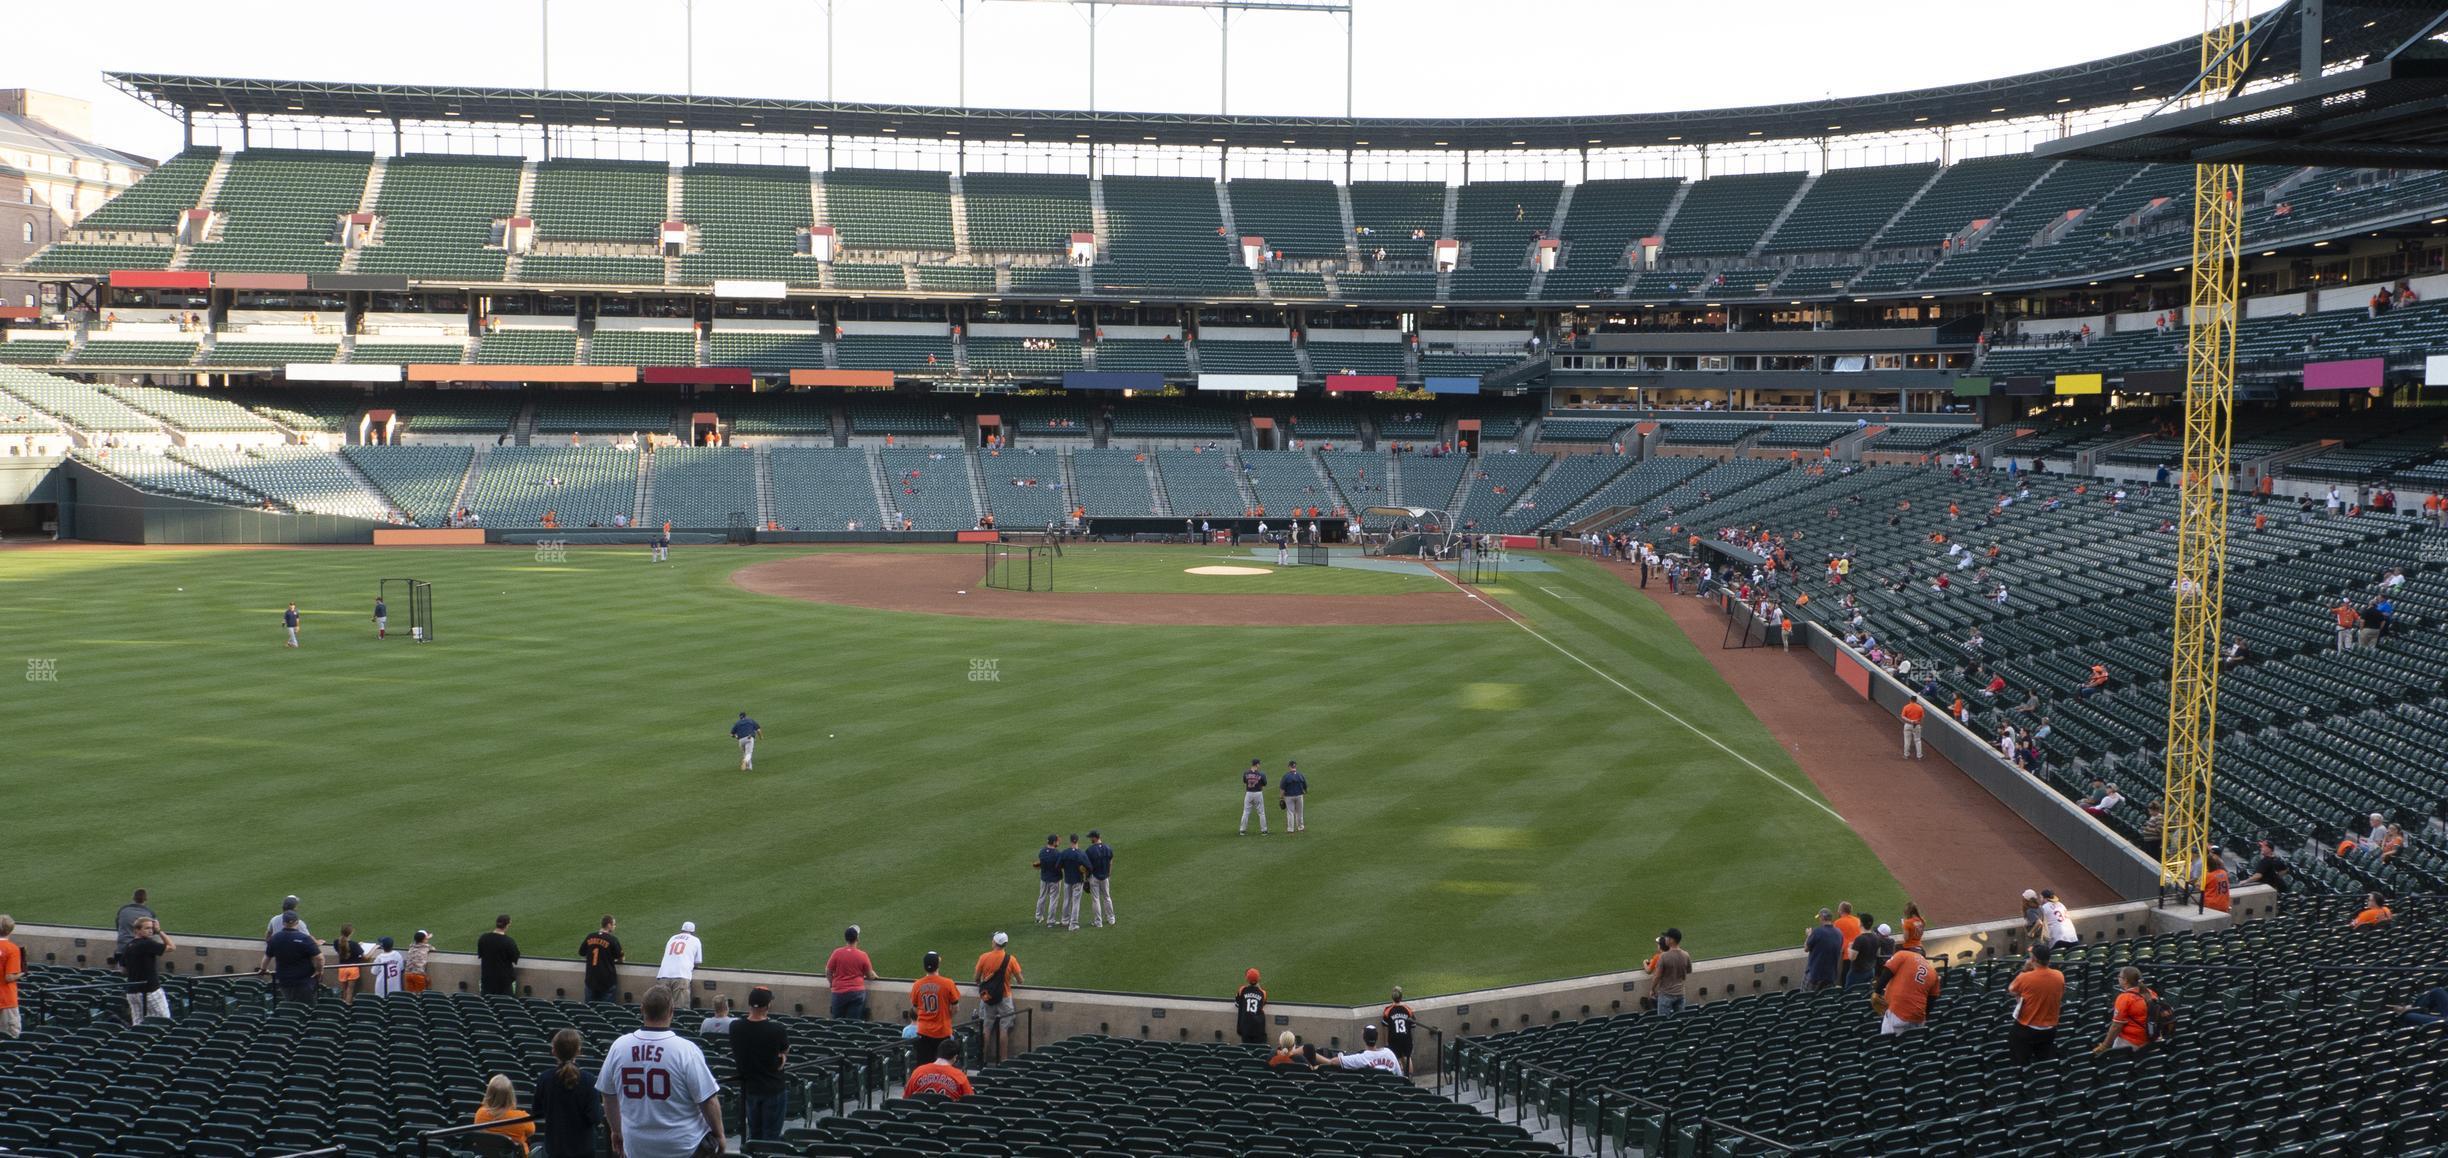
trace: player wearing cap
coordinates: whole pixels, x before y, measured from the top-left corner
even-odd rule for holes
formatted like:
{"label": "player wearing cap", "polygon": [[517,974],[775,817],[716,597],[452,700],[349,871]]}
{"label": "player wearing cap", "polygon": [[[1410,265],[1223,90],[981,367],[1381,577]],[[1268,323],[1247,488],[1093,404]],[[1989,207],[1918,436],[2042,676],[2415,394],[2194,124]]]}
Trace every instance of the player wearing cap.
{"label": "player wearing cap", "polygon": [[741,771],[753,770],[753,755],[755,744],[761,733],[761,727],[742,710],[729,733],[737,741],[741,754]]}
{"label": "player wearing cap", "polygon": [[1363,1028],[1363,1050],[1338,1053],[1322,1050],[1317,1052],[1317,1066],[1334,1065],[1344,1069],[1378,1069],[1398,1075],[1404,1074],[1403,1063],[1394,1052],[1381,1046],[1378,1026],[1370,1025]]}
{"label": "player wearing cap", "polygon": [[387,638],[387,606],[385,600],[379,595],[374,605],[372,619],[377,624],[378,639]]}
{"label": "player wearing cap", "polygon": [[1279,785],[1281,801],[1285,814],[1287,835],[1305,830],[1305,802],[1308,784],[1304,774],[1298,769],[1297,761],[1287,761],[1287,766]]}
{"label": "player wearing cap", "polygon": [[1381,1013],[1381,1022],[1385,1028],[1388,1045],[1399,1061],[1404,1072],[1408,1072],[1413,1045],[1413,1030],[1415,1019],[1412,1009],[1403,1002],[1403,992],[1399,986],[1391,991],[1390,1002]]}
{"label": "player wearing cap", "polygon": [[1034,919],[1039,926],[1052,927],[1059,923],[1062,904],[1061,852],[1058,834],[1050,833],[1030,864],[1040,872],[1040,884]]}
{"label": "player wearing cap", "polygon": [[1088,887],[1092,928],[1117,924],[1110,892],[1110,877],[1114,851],[1112,846],[1103,841],[1098,830],[1091,830],[1088,835],[1091,844],[1083,851],[1088,861],[1089,875]]}
{"label": "player wearing cap", "polygon": [[987,1060],[999,1060],[1005,1056],[1009,1032],[1016,1021],[1017,1007],[1014,992],[1023,975],[1020,964],[1008,949],[1009,935],[997,931],[992,938],[992,948],[977,959],[973,976],[976,982],[979,1003],[975,1016],[986,1039],[982,1046]]}
{"label": "player wearing cap", "polygon": [[300,618],[296,603],[290,603],[284,612],[283,619],[287,637],[286,647],[296,648],[300,646],[298,636]]}
{"label": "player wearing cap", "polygon": [[1253,758],[1243,775],[1244,803],[1239,824],[1239,835],[1246,835],[1250,817],[1255,814],[1259,822],[1261,835],[1268,835],[1268,823],[1264,808],[1264,792],[1269,780],[1262,770],[1260,760]]}
{"label": "player wearing cap", "polygon": [[1259,983],[1261,975],[1259,970],[1253,967],[1245,972],[1245,985],[1237,992],[1235,1000],[1236,1031],[1239,1041],[1244,1044],[1263,1045],[1267,1039],[1265,1028],[1267,993]]}
{"label": "player wearing cap", "polygon": [[959,986],[940,975],[941,954],[929,950],[922,959],[923,975],[913,983],[910,997],[916,1032],[913,1041],[913,1058],[919,1064],[935,1061],[953,1035],[953,1020],[960,998]]}
{"label": "player wearing cap", "polygon": [[403,992],[405,955],[397,950],[393,937],[385,936],[376,940],[377,952],[372,959],[371,968],[374,995],[379,998],[396,995]]}
{"label": "player wearing cap", "polygon": [[723,1120],[715,1078],[699,1046],[671,1030],[673,1008],[670,992],[651,988],[641,1000],[642,1028],[617,1038],[605,1055],[595,1086],[602,1101],[612,1152],[632,1158],[682,1158],[724,1150]]}
{"label": "player wearing cap", "polygon": [[1069,931],[1076,931],[1079,926],[1079,913],[1089,867],[1088,859],[1079,845],[1079,836],[1073,833],[1069,838],[1069,846],[1060,853],[1058,863],[1061,875],[1061,898],[1058,906],[1057,923]]}
{"label": "player wearing cap", "polygon": [[696,935],[693,922],[683,922],[680,931],[668,940],[657,969],[657,984],[671,990],[674,995],[674,1005],[679,1006],[693,1003],[693,997],[691,993],[694,969],[703,961],[702,943]]}

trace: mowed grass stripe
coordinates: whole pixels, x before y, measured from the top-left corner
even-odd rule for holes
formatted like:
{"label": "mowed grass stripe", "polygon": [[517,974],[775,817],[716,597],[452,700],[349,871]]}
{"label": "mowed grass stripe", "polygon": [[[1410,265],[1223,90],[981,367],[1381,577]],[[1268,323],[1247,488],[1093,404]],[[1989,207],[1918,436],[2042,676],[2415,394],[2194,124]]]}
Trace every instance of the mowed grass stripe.
{"label": "mowed grass stripe", "polygon": [[[909,974],[920,951],[973,952],[995,928],[1015,933],[1032,983],[1222,994],[1253,964],[1287,1000],[1367,1001],[1392,982],[1423,992],[1626,967],[1662,924],[1706,929],[1705,952],[1735,952],[1791,942],[1801,909],[1841,887],[1865,902],[1895,890],[1874,859],[1802,801],[1761,792],[1756,776],[1507,624],[1318,629],[1108,628],[874,612],[754,596],[730,583],[733,569],[787,553],[704,548],[652,567],[640,552],[577,550],[555,565],[518,551],[25,552],[0,556],[10,653],[60,658],[59,683],[12,688],[11,845],[0,905],[22,920],[103,923],[129,887],[148,886],[174,930],[252,933],[284,891],[304,894],[319,930],[347,919],[369,934],[431,928],[456,949],[508,910],[530,954],[568,955],[599,913],[614,910],[642,944],[684,919],[700,923],[714,963],[809,969],[856,920],[887,973]],[[1584,598],[1524,608],[1578,653],[1696,718],[1748,720],[1681,637],[1608,575],[1567,572],[1543,578]],[[1033,851],[1045,833],[1097,827],[1117,843],[1119,930],[1064,936],[1029,931]],[[1310,834],[1236,837],[1239,768],[1250,756],[1300,759],[1315,781]],[[410,574],[436,582],[442,638],[430,647],[370,639],[373,581]],[[769,729],[756,773],[742,774],[723,728],[744,707]],[[294,597],[308,614],[304,651],[281,649],[277,610]],[[1113,561],[1172,577],[1183,553],[1114,550]],[[1302,580],[1330,584],[1416,577],[1308,567]],[[1727,742],[1767,763],[1776,754],[1729,723]],[[971,660],[994,660],[997,680],[971,681]]]}

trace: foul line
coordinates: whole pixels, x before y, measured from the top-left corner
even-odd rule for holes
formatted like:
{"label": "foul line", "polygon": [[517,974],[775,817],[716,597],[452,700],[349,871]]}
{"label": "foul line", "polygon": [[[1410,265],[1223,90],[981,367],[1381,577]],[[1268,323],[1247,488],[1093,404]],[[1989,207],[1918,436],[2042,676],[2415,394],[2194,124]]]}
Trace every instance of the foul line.
{"label": "foul line", "polygon": [[[1840,822],[1849,825],[1848,821],[1828,805],[1729,746],[1704,730],[1547,637],[1491,598],[1478,599],[1516,627],[1666,718],[1678,724],[1771,781]],[[1464,595],[1472,595],[1441,569],[1432,566],[1428,569]]]}

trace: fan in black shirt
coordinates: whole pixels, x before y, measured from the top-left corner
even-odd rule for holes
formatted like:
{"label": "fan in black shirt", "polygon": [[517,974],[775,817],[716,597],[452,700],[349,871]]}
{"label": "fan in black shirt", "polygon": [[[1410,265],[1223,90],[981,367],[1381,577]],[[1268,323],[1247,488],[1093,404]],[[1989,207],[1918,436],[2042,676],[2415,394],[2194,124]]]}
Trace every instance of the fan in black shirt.
{"label": "fan in black shirt", "polygon": [[735,1071],[739,1079],[744,1103],[745,1141],[780,1139],[786,1101],[783,1071],[788,1057],[788,1034],[782,1025],[766,1016],[774,995],[770,989],[759,986],[750,991],[748,1016],[731,1022],[729,1036]]}

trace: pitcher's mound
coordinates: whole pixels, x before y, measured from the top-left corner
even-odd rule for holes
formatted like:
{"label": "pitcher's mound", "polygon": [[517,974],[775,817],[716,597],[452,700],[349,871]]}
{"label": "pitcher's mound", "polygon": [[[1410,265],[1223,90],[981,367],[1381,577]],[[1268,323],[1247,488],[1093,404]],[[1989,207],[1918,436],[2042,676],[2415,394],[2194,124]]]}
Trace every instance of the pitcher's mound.
{"label": "pitcher's mound", "polygon": [[1187,574],[1206,576],[1254,576],[1273,574],[1272,568],[1223,565],[1208,565],[1185,569]]}
{"label": "pitcher's mound", "polygon": [[[1497,614],[1481,603],[1451,590],[1369,595],[1046,592],[1018,592],[981,587],[979,560],[967,553],[897,553],[883,551],[822,553],[755,563],[733,573],[733,582],[748,592],[865,608],[990,618],[1127,625],[1290,627],[1328,625],[1398,625],[1488,622]],[[1267,574],[1266,568],[1220,567],[1199,569],[1235,574]]]}

